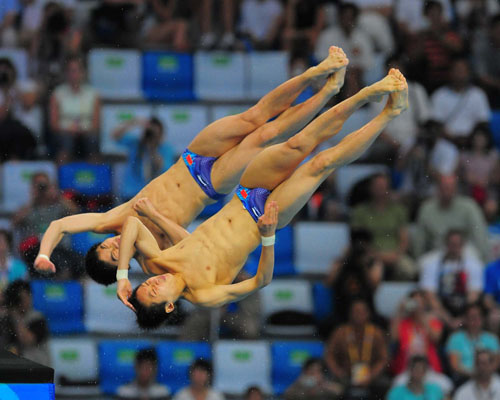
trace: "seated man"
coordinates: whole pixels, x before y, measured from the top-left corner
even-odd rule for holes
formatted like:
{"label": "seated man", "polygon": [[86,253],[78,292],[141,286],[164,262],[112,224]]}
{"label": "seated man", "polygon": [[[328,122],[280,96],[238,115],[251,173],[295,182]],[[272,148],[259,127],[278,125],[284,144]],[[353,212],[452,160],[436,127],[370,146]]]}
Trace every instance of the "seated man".
{"label": "seated man", "polygon": [[[181,158],[167,171],[144,187],[133,199],[105,213],[80,214],[60,219],[52,222],[43,237],[35,266],[40,271],[56,271],[49,258],[53,250],[65,234],[89,231],[100,233],[120,233],[127,216],[139,216],[135,207],[137,199],[147,197],[162,210],[152,220],[142,219],[157,241],[162,250],[178,242],[184,233],[184,229],[206,206],[220,199],[233,190],[250,160],[266,146],[284,140],[302,128],[321,110],[331,97],[339,91],[344,78],[334,72],[347,65],[348,61],[341,49],[332,46],[330,54],[323,62],[281,85],[262,98],[257,104],[241,114],[226,117],[211,124],[201,131],[184,152]],[[119,237],[113,237],[93,246],[86,256],[86,270],[92,278],[102,284],[114,283],[118,258]],[[331,76],[324,87],[317,95],[305,102],[289,109],[271,122],[266,122],[289,107],[296,97],[316,78]],[[170,230],[170,221],[177,223],[178,227]]]}
{"label": "seated man", "polygon": [[[335,169],[356,159],[366,150],[386,125],[408,107],[406,80],[397,70],[391,70],[387,77],[350,98],[323,114],[287,142],[272,146],[264,151],[251,162],[244,174],[234,197],[221,211],[198,227],[196,231],[172,248],[162,251],[152,235],[139,219],[130,216],[124,226],[120,244],[117,276],[119,297],[128,307],[136,309],[139,324],[143,327],[158,327],[174,308],[174,303],[181,296],[194,303],[209,307],[217,307],[243,298],[270,283],[273,274],[274,258],[273,246],[275,229],[287,225],[319,186]],[[352,111],[354,104],[375,98],[387,93],[391,94],[383,111],[368,124],[345,138],[336,146],[320,153],[298,168],[299,164],[322,142],[337,132],[338,116]],[[158,276],[149,279],[132,292],[130,283],[126,277],[130,260],[136,251],[146,270]],[[249,255],[259,244],[262,235],[263,246],[256,276],[235,284],[231,284]]]}

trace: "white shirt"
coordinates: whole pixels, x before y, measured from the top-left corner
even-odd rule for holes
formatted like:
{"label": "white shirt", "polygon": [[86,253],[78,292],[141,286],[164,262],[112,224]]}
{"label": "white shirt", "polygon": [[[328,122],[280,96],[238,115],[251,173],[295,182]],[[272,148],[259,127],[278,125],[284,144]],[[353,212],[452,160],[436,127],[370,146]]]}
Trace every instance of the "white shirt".
{"label": "white shirt", "polygon": [[485,391],[476,385],[475,381],[471,380],[459,387],[452,400],[500,400],[500,378],[498,375],[494,375],[491,380],[489,388]]}
{"label": "white shirt", "polygon": [[383,7],[389,7],[393,5],[394,1],[395,0],[350,0],[349,2],[354,4],[358,6],[358,7],[362,9],[364,8]]}
{"label": "white shirt", "polygon": [[[195,400],[195,399],[192,394],[189,387],[186,387],[178,392],[174,397],[173,400]],[[209,387],[206,398],[205,400],[225,400],[225,399],[224,395],[210,388]]]}
{"label": "white shirt", "polygon": [[129,398],[133,399],[145,397],[151,399],[165,399],[170,395],[170,391],[168,387],[159,383],[155,383],[150,386],[146,389],[139,387],[136,382],[132,382],[132,383],[125,385],[119,387],[117,392],[119,397],[125,398]]}
{"label": "white shirt", "polygon": [[318,60],[322,60],[328,56],[330,46],[333,44],[343,49],[349,59],[349,65],[352,67],[358,67],[364,70],[371,68],[373,65],[374,51],[371,39],[365,32],[357,27],[353,30],[350,36],[346,36],[344,32],[337,26],[333,26],[323,31],[322,31],[318,39],[315,50],[315,56]]}
{"label": "white shirt", "polygon": [[75,122],[82,130],[90,130],[92,126],[95,104],[98,98],[97,92],[90,85],[82,84],[78,93],[73,92],[68,84],[62,84],[55,89],[54,94],[58,102],[59,110],[59,123],[62,130],[69,129]]}
{"label": "white shirt", "polygon": [[[424,379],[424,384],[430,383],[438,385],[441,389],[444,394],[448,395],[452,391],[454,386],[452,380],[444,374],[436,372],[430,369],[426,373]],[[409,380],[409,372],[405,371],[395,377],[392,383],[392,387],[406,385]]]}
{"label": "white shirt", "polygon": [[[395,15],[397,22],[407,25],[409,31],[415,33],[426,28],[428,24],[427,20],[424,15],[424,0],[397,0],[395,8]],[[446,21],[450,21],[452,17],[452,8],[449,0],[439,0],[443,6],[444,16]]]}
{"label": "white shirt", "polygon": [[455,273],[463,269],[467,275],[467,291],[481,291],[483,288],[483,266],[475,251],[466,245],[463,250],[462,262],[448,260],[443,263],[444,251],[440,250],[435,250],[423,255],[419,261],[421,273],[420,278],[420,288],[436,293],[439,288],[440,278],[440,274],[446,275]]}
{"label": "white shirt", "polygon": [[284,10],[280,2],[276,0],[267,0],[263,1],[251,0],[244,0],[241,9],[241,21],[240,30],[252,34],[256,39],[261,40],[265,39],[273,25],[276,19],[282,15]]}
{"label": "white shirt", "polygon": [[487,97],[483,90],[474,86],[470,86],[460,93],[447,86],[438,89],[432,96],[431,102],[433,111],[433,119],[444,124],[447,131],[454,136],[468,136],[476,125],[481,122],[489,122],[491,115],[491,111]]}

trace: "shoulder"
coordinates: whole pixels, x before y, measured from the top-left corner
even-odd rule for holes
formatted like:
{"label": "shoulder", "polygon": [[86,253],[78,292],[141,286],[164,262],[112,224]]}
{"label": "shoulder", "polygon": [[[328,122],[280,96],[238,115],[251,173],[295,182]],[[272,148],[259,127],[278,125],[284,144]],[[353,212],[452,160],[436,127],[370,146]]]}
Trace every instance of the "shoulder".
{"label": "shoulder", "polygon": [[424,384],[424,388],[425,392],[430,394],[432,399],[440,399],[443,392],[440,386],[435,383],[429,382]]}
{"label": "shoulder", "polygon": [[130,383],[125,385],[120,386],[117,390],[117,394],[122,397],[133,397],[138,395],[138,391],[136,386],[134,383]]}
{"label": "shoulder", "polygon": [[481,335],[481,342],[482,342],[484,346],[492,347],[494,349],[492,350],[497,350],[498,346],[498,339],[495,335],[488,332],[483,332]]}
{"label": "shoulder", "polygon": [[224,396],[219,392],[213,389],[209,389],[207,400],[224,400]]}
{"label": "shoulder", "polygon": [[402,385],[397,385],[390,389],[389,393],[388,391],[387,399],[390,400],[396,400],[402,398],[406,392],[406,388],[405,385],[401,384]]}
{"label": "shoulder", "polygon": [[438,250],[434,250],[423,255],[420,260],[420,263],[423,268],[431,268],[436,267],[442,255],[442,252]]}
{"label": "shoulder", "polygon": [[457,206],[473,210],[479,209],[479,208],[476,202],[470,198],[467,197],[462,195],[458,195],[455,200]]}
{"label": "shoulder", "polygon": [[456,394],[455,392],[454,400],[465,400],[469,398],[474,398],[473,395],[473,383],[472,381],[468,381],[457,389]]}
{"label": "shoulder", "polygon": [[67,94],[69,90],[69,88],[67,84],[61,84],[54,89],[54,96],[57,97],[63,96]]}

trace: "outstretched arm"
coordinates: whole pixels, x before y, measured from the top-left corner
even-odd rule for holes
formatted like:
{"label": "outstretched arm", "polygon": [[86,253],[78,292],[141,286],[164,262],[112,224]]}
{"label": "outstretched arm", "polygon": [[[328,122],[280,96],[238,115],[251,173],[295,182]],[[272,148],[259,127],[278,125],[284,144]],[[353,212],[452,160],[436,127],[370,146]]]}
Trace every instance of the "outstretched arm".
{"label": "outstretched arm", "polygon": [[268,285],[272,279],[274,267],[274,236],[278,220],[278,206],[276,202],[271,201],[266,204],[265,214],[259,218],[258,226],[262,239],[262,250],[256,275],[251,278],[235,284],[227,285],[217,285],[208,289],[198,290],[194,296],[195,301],[202,306],[211,307],[218,307],[225,304],[241,300],[258,290]]}
{"label": "outstretched arm", "polygon": [[173,245],[176,244],[189,235],[189,232],[181,226],[177,224],[173,221],[165,217],[160,213],[157,210],[148,198],[141,198],[133,205],[134,209],[140,216],[144,216],[151,220],[156,225],[166,234]]}
{"label": "outstretched arm", "polygon": [[[120,248],[117,275],[118,284],[117,287],[117,296],[125,305],[135,311],[133,306],[128,302],[128,298],[132,295],[132,288],[127,274],[129,267],[129,262],[136,252],[136,250],[146,259],[150,259],[158,256],[161,251],[154,236],[138,218],[130,216],[127,219],[123,227],[120,242]],[[120,276],[124,273],[124,277]]]}
{"label": "outstretched arm", "polygon": [[66,234],[72,234],[87,231],[91,231],[103,233],[101,226],[105,223],[108,218],[105,213],[85,213],[66,217],[52,221],[43,236],[40,246],[39,254],[35,260],[34,265],[37,270],[41,272],[55,272],[56,270],[54,265],[49,259],[54,249]]}

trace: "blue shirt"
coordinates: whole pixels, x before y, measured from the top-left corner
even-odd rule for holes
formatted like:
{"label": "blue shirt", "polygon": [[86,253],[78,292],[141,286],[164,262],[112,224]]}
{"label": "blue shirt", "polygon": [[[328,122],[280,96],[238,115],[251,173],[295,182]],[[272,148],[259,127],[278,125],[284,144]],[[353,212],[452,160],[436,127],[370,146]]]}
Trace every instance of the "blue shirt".
{"label": "blue shirt", "polygon": [[[129,199],[136,195],[149,181],[145,175],[144,166],[144,158],[149,156],[147,154],[143,156],[143,160],[137,160],[138,150],[139,152],[140,137],[132,135],[126,135],[117,142],[122,146],[128,149],[127,159],[125,171],[125,175],[126,179],[124,179],[121,194],[124,198]],[[167,143],[161,143],[158,150],[159,153],[163,159],[163,165],[159,173],[165,172],[174,162],[174,151],[172,146]]]}
{"label": "blue shirt", "polygon": [[18,13],[20,10],[20,5],[18,0],[1,0],[0,3],[0,24],[2,23],[4,19],[7,14],[13,12]]}
{"label": "blue shirt", "polygon": [[472,372],[474,367],[474,363],[475,353],[477,349],[487,349],[497,354],[500,348],[498,340],[496,336],[486,332],[481,332],[477,339],[473,341],[467,334],[465,331],[461,330],[452,334],[449,338],[446,344],[446,352],[449,356],[450,353],[455,353],[460,355],[460,363],[466,370]]}
{"label": "blue shirt", "polygon": [[16,258],[8,257],[7,262],[7,269],[4,271],[0,271],[0,289],[6,286],[14,281],[19,279],[23,279],[27,278],[27,268],[23,261]]}
{"label": "blue shirt", "polygon": [[484,293],[493,296],[496,302],[500,304],[500,260],[497,260],[487,265],[484,274]]}
{"label": "blue shirt", "polygon": [[442,400],[444,396],[442,391],[440,387],[436,384],[432,383],[424,383],[424,391],[420,394],[416,394],[410,391],[406,385],[396,386],[391,389],[387,395],[387,400]]}

